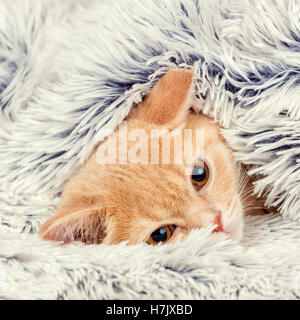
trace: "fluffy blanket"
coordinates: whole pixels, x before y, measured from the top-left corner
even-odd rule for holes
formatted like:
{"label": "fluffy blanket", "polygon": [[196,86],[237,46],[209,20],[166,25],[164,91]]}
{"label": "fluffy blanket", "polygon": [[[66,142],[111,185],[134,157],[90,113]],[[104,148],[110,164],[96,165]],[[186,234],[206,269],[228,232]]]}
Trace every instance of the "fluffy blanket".
{"label": "fluffy blanket", "polygon": [[[0,297],[4,299],[193,299],[300,299],[300,11],[298,0],[210,0],[134,0],[112,1],[77,0],[0,0]],[[203,112],[217,119],[224,128],[224,135],[235,152],[237,159],[250,166],[249,174],[259,175],[255,190],[257,194],[267,194],[267,205],[279,205],[282,214],[246,218],[245,235],[241,243],[235,243],[221,234],[212,235],[209,229],[195,230],[185,242],[167,246],[151,247],[144,244],[128,247],[123,244],[109,247],[104,245],[87,246],[77,243],[66,245],[41,241],[36,233],[43,222],[54,213],[64,184],[87,158],[97,143],[101,140],[123,120],[133,105],[140,102],[162,75],[172,68],[195,68],[194,84],[197,97],[203,106]]]}

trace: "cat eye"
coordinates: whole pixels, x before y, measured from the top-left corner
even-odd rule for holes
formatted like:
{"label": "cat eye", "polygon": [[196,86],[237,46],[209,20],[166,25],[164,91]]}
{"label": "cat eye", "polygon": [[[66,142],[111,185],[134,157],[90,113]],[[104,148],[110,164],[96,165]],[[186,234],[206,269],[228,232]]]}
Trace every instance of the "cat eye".
{"label": "cat eye", "polygon": [[159,228],[153,232],[151,234],[147,240],[147,243],[151,245],[156,245],[160,243],[166,243],[172,236],[176,227],[171,225],[167,226],[164,226]]}
{"label": "cat eye", "polygon": [[191,178],[193,184],[196,189],[198,189],[202,187],[208,182],[209,176],[209,169],[207,165],[204,161],[198,161],[194,166],[192,171]]}

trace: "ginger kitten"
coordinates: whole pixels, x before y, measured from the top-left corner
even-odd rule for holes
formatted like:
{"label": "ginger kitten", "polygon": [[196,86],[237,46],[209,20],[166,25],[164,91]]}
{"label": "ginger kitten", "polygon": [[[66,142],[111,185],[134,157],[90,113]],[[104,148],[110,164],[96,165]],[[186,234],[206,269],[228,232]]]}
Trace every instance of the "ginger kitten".
{"label": "ginger kitten", "polygon": [[[253,198],[251,185],[242,166],[236,163],[228,146],[220,133],[220,127],[209,118],[193,111],[192,70],[171,70],[158,82],[145,100],[132,110],[126,120],[126,132],[119,128],[114,136],[114,140],[108,138],[98,146],[87,162],[82,166],[79,172],[66,184],[58,211],[42,227],[39,233],[43,239],[66,242],[81,241],[88,244],[95,243],[116,244],[126,240],[130,244],[145,242],[150,244],[171,243],[180,237],[184,239],[193,228],[201,228],[216,224],[215,232],[225,232],[233,239],[239,240],[243,233],[243,214],[247,213],[263,213],[263,201]],[[189,149],[196,150],[199,142],[195,133],[198,129],[203,129],[201,153],[192,152],[181,162],[171,156],[169,162],[165,161],[163,138],[169,138],[177,129],[186,132],[192,132]],[[115,148],[112,152],[113,157],[106,164],[103,160],[104,151],[113,140]],[[159,146],[153,162],[153,131],[160,132]],[[169,149],[171,154],[181,144],[175,138],[169,140]]]}

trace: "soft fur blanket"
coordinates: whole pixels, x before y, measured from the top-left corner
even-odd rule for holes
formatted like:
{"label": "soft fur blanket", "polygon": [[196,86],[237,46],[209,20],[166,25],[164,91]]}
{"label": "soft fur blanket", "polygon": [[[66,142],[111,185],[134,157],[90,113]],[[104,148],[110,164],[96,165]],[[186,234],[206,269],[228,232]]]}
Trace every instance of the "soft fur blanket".
{"label": "soft fur blanket", "polygon": [[[4,299],[190,299],[198,298],[227,299],[300,299],[300,37],[300,5],[298,0],[144,0],[103,1],[85,0],[0,0],[0,297]],[[42,223],[54,212],[65,182],[87,158],[97,143],[121,122],[134,104],[139,103],[163,74],[173,68],[195,68],[195,93],[204,107],[202,111],[218,120],[224,128],[224,134],[233,149],[237,159],[251,166],[250,174],[258,174],[260,178],[255,190],[258,194],[267,193],[267,205],[280,205],[282,216],[274,215],[246,218],[245,235],[241,243],[235,243],[221,234],[212,235],[209,229],[195,230],[185,242],[168,246],[151,247],[144,244],[129,247],[124,244],[109,247],[104,245],[87,246],[77,243],[66,245],[41,241],[36,234]]]}

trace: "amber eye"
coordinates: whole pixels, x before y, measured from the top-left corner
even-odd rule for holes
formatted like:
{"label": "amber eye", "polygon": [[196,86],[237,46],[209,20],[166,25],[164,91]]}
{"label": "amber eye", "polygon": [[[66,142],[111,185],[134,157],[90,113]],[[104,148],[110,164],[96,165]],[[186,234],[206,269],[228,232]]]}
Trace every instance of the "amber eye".
{"label": "amber eye", "polygon": [[174,226],[169,225],[171,226],[165,226],[161,227],[153,232],[149,237],[147,240],[147,243],[151,245],[156,245],[160,243],[164,243],[168,241],[171,238],[175,228],[174,227]]}
{"label": "amber eye", "polygon": [[209,169],[206,163],[204,162],[199,162],[194,165],[191,176],[191,179],[194,186],[199,189],[200,188],[204,186],[207,182],[209,178]]}

